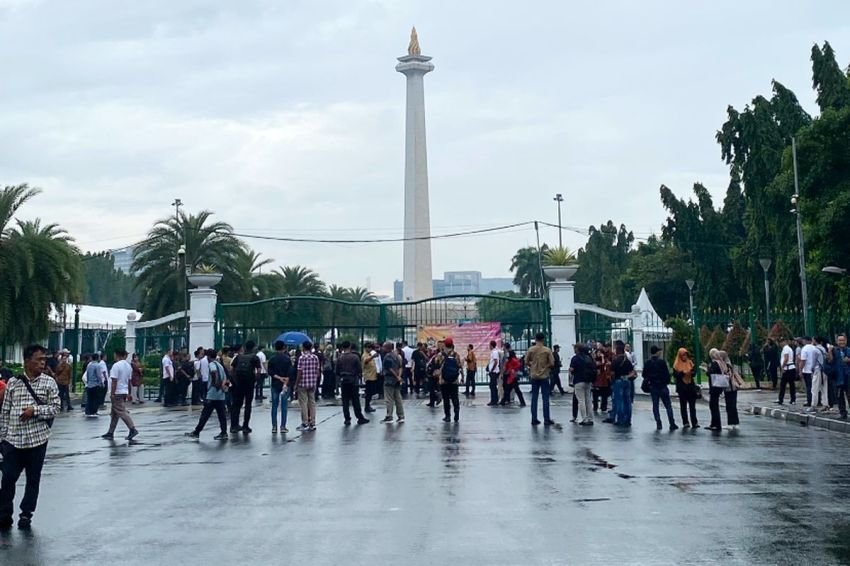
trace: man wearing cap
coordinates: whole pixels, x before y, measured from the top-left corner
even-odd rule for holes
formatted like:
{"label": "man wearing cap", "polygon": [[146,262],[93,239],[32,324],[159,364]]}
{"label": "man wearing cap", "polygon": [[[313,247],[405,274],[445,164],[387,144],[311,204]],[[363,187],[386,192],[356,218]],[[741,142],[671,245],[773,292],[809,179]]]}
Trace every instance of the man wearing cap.
{"label": "man wearing cap", "polygon": [[444,341],[444,350],[438,356],[438,365],[440,369],[439,376],[440,387],[444,405],[444,422],[450,422],[451,416],[451,407],[454,406],[454,422],[458,422],[460,409],[459,398],[459,384],[462,380],[461,375],[463,364],[461,358],[454,348],[454,342],[452,337],[447,337]]}

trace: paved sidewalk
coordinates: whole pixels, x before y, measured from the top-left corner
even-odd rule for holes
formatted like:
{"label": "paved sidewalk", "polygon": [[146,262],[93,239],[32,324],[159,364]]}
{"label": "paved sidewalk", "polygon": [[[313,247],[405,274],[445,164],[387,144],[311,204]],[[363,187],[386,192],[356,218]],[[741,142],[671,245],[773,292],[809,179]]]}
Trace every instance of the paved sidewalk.
{"label": "paved sidewalk", "polygon": [[815,412],[810,412],[803,406],[805,402],[805,391],[798,391],[797,398],[798,403],[790,406],[786,396],[786,404],[780,406],[776,403],[778,395],[777,391],[768,388],[760,390],[742,390],[739,394],[739,408],[754,415],[759,415],[807,426],[817,427],[837,432],[850,433],[850,422],[841,419],[837,409],[827,412],[820,408]]}

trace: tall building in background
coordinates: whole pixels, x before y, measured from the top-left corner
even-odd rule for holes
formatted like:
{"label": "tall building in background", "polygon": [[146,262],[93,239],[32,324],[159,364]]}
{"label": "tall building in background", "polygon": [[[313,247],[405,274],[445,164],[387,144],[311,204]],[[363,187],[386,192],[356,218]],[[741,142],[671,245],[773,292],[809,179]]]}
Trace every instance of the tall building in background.
{"label": "tall building in background", "polygon": [[129,246],[124,248],[112,250],[109,252],[113,259],[115,269],[119,270],[127,274],[131,274],[131,266],[133,262],[133,255],[135,250],[135,246]]}
{"label": "tall building in background", "polygon": [[[453,271],[445,272],[442,279],[432,279],[432,292],[434,297],[442,297],[452,295],[485,295],[495,292],[508,292],[517,290],[511,277],[483,277],[481,271]],[[404,300],[403,289],[403,282],[396,280],[394,284],[394,293],[393,300],[397,302]]]}
{"label": "tall building in background", "polygon": [[434,70],[434,65],[430,63],[431,57],[422,55],[415,26],[412,30],[407,56],[399,57],[396,70],[406,76],[406,111],[404,225],[403,278],[403,299],[416,300],[430,298],[433,292],[432,281],[430,214],[427,162],[424,93],[424,75]]}

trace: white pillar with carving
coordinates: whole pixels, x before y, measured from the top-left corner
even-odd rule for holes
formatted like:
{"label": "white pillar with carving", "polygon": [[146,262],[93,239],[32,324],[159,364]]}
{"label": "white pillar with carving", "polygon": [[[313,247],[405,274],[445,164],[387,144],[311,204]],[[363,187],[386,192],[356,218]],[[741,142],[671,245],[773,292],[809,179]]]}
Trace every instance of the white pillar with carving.
{"label": "white pillar with carving", "polygon": [[132,312],[127,315],[125,330],[125,350],[131,355],[136,352],[136,330],[138,323],[138,321],[135,313]]}
{"label": "white pillar with carving", "polygon": [[197,347],[213,348],[215,343],[215,319],[217,303],[217,294],[213,287],[221,281],[222,274],[193,274],[188,276],[189,282],[197,287],[189,291],[190,300],[189,313],[189,351],[193,352]]}

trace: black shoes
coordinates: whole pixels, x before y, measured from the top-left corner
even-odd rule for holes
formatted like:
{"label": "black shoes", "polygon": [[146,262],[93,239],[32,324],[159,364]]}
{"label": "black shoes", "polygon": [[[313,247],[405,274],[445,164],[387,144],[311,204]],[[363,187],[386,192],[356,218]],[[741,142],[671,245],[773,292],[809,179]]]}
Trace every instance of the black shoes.
{"label": "black shoes", "polygon": [[32,523],[32,517],[29,515],[25,515],[21,514],[19,518],[18,523],[18,528],[22,530],[30,530]]}
{"label": "black shoes", "polygon": [[365,418],[361,418],[357,420],[357,424],[360,425],[366,424],[370,422],[370,420]]}
{"label": "black shoes", "polygon": [[125,440],[132,441],[139,434],[138,430],[134,428],[130,430],[128,435]]}
{"label": "black shoes", "polygon": [[547,420],[549,421],[545,421],[544,424],[546,426],[552,426],[556,424],[557,423],[553,420]]}
{"label": "black shoes", "polygon": [[447,423],[451,422],[451,419],[449,417],[445,417],[441,420],[445,423]]}
{"label": "black shoes", "polygon": [[344,421],[344,425],[347,426],[349,426],[351,424],[351,420],[349,419],[345,419]]}
{"label": "black shoes", "polygon": [[0,530],[6,530],[11,529],[14,523],[13,518],[10,514],[9,516],[3,516],[0,520]]}
{"label": "black shoes", "polygon": [[213,440],[218,440],[222,441],[230,439],[227,432],[221,432],[221,433],[215,436]]}
{"label": "black shoes", "polygon": [[680,428],[674,423],[673,422],[670,426],[670,430],[673,431],[677,430]]}
{"label": "black shoes", "polygon": [[229,432],[233,434],[238,433],[242,431],[242,428],[237,426],[236,427],[232,426],[231,427]]}
{"label": "black shoes", "polygon": [[197,432],[194,431],[190,432],[184,433],[184,437],[185,436],[192,439],[199,439],[199,435]]}
{"label": "black shoes", "polygon": [[111,433],[106,433],[102,435],[101,434],[101,438],[107,440],[114,440],[114,435]]}
{"label": "black shoes", "polygon": [[540,421],[535,419],[536,420],[532,420],[531,423],[533,426],[537,426],[541,424],[541,422]]}
{"label": "black shoes", "polygon": [[241,430],[244,434],[248,434],[252,433],[252,429],[248,426],[246,425],[242,427]]}

